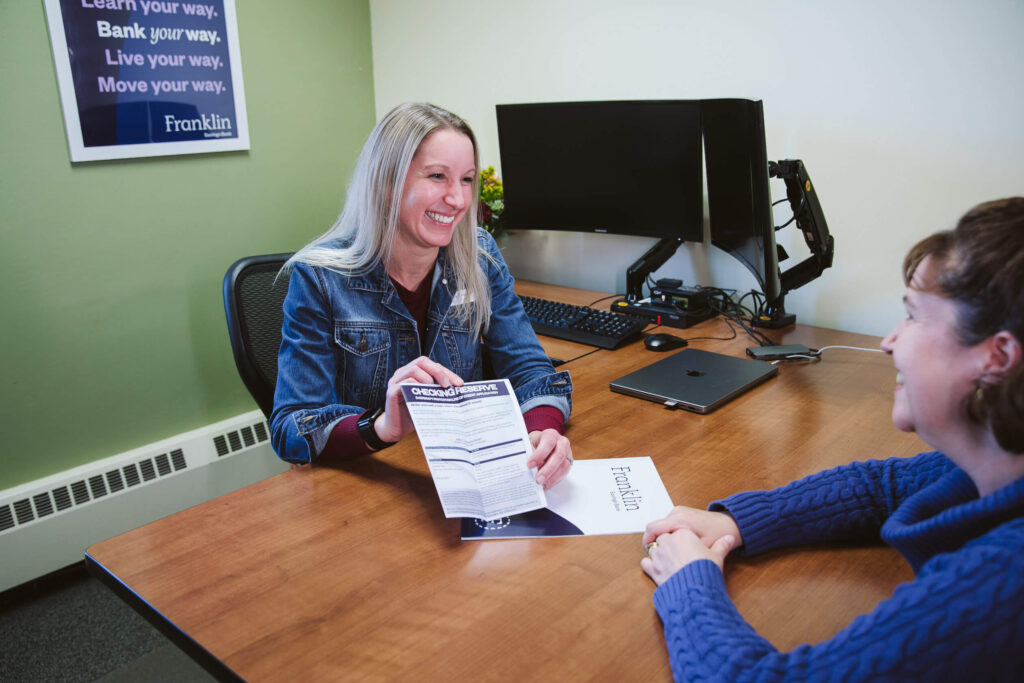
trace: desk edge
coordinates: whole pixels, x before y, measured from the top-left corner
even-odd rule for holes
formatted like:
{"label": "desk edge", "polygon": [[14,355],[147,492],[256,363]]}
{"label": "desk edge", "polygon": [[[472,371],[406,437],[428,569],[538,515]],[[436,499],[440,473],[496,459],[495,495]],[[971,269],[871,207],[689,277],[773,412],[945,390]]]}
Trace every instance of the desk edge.
{"label": "desk edge", "polygon": [[235,683],[245,680],[186,634],[151,605],[143,599],[86,552],[84,555],[86,567],[90,574],[111,590],[207,672],[219,681]]}

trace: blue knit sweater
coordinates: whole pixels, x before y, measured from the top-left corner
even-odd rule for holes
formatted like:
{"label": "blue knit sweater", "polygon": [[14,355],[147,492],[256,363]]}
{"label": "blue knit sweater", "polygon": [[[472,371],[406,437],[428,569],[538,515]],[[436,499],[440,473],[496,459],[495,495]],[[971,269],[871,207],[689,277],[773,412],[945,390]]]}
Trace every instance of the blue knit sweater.
{"label": "blue knit sweater", "polygon": [[904,555],[916,572],[915,580],[897,587],[893,595],[868,614],[860,616],[829,641],[780,653],[744,621],[727,595],[723,575],[712,561],[700,560],[685,566],[655,591],[654,602],[663,624],[675,680],[756,681],[795,680],[890,681],[1024,681],[1024,478],[980,499],[968,475],[937,451],[910,458],[857,463],[822,472],[774,490],[742,493],[711,504],[711,509],[728,510],[740,527],[746,554],[827,540],[883,540]]}

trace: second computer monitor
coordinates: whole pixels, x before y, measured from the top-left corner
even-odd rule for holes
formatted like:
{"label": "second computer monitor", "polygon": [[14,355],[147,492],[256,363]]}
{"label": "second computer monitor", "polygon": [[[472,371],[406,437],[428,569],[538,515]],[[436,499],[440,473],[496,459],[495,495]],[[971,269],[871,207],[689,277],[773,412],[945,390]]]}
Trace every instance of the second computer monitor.
{"label": "second computer monitor", "polygon": [[774,304],[781,295],[778,252],[774,235],[775,231],[769,182],[769,171],[765,141],[763,106],[761,101],[741,99],[710,99],[702,102],[703,129],[708,189],[709,216],[711,243],[743,263],[756,278],[769,304]]}

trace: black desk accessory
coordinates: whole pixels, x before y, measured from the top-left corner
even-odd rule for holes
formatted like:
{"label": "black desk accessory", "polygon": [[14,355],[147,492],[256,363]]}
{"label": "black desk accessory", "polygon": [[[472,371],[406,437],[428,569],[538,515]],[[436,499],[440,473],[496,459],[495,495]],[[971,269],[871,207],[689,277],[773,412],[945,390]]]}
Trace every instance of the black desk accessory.
{"label": "black desk accessory", "polygon": [[684,287],[679,279],[659,279],[651,290],[651,296],[646,299],[618,299],[611,304],[611,310],[647,319],[655,324],[684,329],[715,316],[717,311],[711,306],[709,291],[705,289]]}

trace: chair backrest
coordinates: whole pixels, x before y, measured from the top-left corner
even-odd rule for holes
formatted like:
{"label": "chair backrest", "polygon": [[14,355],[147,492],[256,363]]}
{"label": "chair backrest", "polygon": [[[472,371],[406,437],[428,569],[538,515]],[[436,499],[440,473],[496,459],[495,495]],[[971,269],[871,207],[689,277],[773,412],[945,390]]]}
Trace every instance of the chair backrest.
{"label": "chair backrest", "polygon": [[282,306],[288,287],[288,278],[276,276],[292,253],[281,253],[241,258],[228,269],[223,282],[223,297],[232,350],[238,371],[245,385],[268,420],[273,407],[273,398],[277,375],[277,361],[280,344],[283,317]]}

